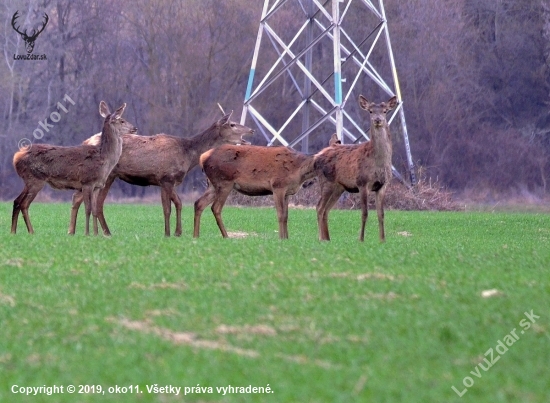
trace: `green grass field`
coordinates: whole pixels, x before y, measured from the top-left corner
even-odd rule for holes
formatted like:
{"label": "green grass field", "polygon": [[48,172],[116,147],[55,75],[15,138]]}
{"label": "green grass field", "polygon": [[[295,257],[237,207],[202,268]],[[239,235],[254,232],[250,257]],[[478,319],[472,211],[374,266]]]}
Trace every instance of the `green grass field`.
{"label": "green grass field", "polygon": [[[550,214],[488,213],[386,212],[386,244],[378,243],[376,213],[370,212],[365,243],[358,243],[359,211],[333,211],[330,216],[331,242],[319,243],[314,209],[291,209],[289,220],[289,241],[279,241],[274,209],[224,208],[225,226],[242,238],[222,239],[208,208],[203,215],[201,239],[192,239],[192,207],[184,208],[184,236],[164,239],[161,205],[107,205],[106,214],[113,237],[84,237],[82,215],[76,237],[66,235],[69,216],[69,204],[33,204],[30,211],[36,234],[29,236],[21,218],[17,236],[9,235],[12,203],[0,203],[0,353],[0,402],[491,402],[548,402],[550,387],[549,363],[550,353]],[[26,396],[22,387],[55,387],[63,387],[63,394]],[[154,392],[153,385],[180,387],[179,395]],[[497,289],[496,295],[484,299],[482,291]],[[77,388],[74,394],[68,393],[69,384]]]}

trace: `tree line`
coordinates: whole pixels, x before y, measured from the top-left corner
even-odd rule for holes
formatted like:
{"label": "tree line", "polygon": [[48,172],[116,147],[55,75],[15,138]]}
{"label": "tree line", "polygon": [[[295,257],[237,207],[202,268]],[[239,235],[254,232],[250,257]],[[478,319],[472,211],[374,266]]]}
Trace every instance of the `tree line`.
{"label": "tree line", "polygon": [[[136,0],[132,2],[91,0],[6,0],[0,11],[3,23],[0,34],[4,57],[0,67],[0,199],[12,199],[23,186],[12,167],[12,157],[22,139],[61,145],[76,145],[100,130],[99,102],[105,99],[111,106],[128,102],[126,117],[145,135],[164,133],[188,137],[209,126],[220,114],[216,104],[234,112],[237,121],[242,107],[263,2],[258,0]],[[402,92],[413,158],[416,166],[422,166],[427,174],[455,192],[491,192],[502,195],[525,191],[542,196],[548,193],[547,183],[550,176],[550,123],[548,99],[550,92],[550,0],[410,0],[406,2],[387,0],[385,6]],[[47,60],[16,60],[15,55],[26,54],[25,42],[12,26],[13,15],[18,11],[17,22],[30,33],[48,15],[48,25],[35,41],[34,54],[45,55]],[[120,183],[115,190],[124,195],[140,195],[141,189]],[[265,102],[277,101],[277,108],[281,108],[286,95],[283,88]],[[263,138],[257,134],[254,143],[262,144]],[[304,17],[288,14],[285,19]]]}

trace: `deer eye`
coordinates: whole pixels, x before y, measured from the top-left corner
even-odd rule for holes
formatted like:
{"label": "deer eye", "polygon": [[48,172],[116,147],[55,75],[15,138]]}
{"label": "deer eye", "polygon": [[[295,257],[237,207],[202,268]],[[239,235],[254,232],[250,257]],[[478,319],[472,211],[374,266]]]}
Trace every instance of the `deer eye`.
{"label": "deer eye", "polygon": [[231,123],[230,125],[231,127],[235,127],[236,126],[235,123]]}

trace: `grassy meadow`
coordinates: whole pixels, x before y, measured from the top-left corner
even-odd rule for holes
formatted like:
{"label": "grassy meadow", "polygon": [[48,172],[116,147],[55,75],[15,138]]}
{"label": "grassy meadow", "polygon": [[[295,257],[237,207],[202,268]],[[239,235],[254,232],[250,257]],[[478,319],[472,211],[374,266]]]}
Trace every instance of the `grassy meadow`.
{"label": "grassy meadow", "polygon": [[[550,214],[470,212],[386,212],[386,244],[378,243],[376,212],[370,212],[365,243],[358,243],[359,211],[332,211],[330,216],[331,242],[319,243],[314,209],[290,209],[288,241],[278,240],[275,209],[225,207],[224,222],[235,238],[222,239],[209,208],[204,211],[200,239],[192,239],[192,206],[183,208],[184,236],[164,238],[162,212],[160,205],[107,204],[105,212],[113,237],[83,237],[83,209],[75,237],[66,236],[70,204],[32,204],[30,212],[36,234],[30,237],[21,217],[17,236],[10,235],[12,202],[0,205],[0,402],[465,402],[547,402],[550,388]],[[28,387],[43,387],[38,395],[24,395]],[[48,387],[58,386],[58,394],[47,396]]]}

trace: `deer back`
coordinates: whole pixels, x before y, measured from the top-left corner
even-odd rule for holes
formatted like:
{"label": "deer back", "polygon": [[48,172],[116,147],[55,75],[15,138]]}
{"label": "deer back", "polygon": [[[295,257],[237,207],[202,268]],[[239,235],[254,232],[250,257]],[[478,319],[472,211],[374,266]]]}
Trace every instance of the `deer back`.
{"label": "deer back", "polygon": [[13,164],[18,175],[26,181],[34,179],[47,182],[52,187],[58,189],[80,189],[82,184],[93,182],[97,178],[98,174],[96,166],[103,162],[100,153],[99,147],[95,146],[79,146],[69,147],[55,146],[44,144],[34,144],[29,148],[18,152],[14,155]]}
{"label": "deer back", "polygon": [[161,182],[165,180],[178,184],[182,182],[185,175],[198,161],[195,162],[183,143],[183,139],[171,135],[159,134],[152,136],[143,136],[127,134],[122,136],[123,144],[123,152],[118,163],[112,172],[125,181],[140,186],[153,185],[160,186]]}
{"label": "deer back", "polygon": [[229,145],[223,145],[217,148],[212,149],[201,155],[200,162],[206,174],[212,182],[221,181],[230,181],[236,183],[236,189],[248,194],[258,194],[259,189],[269,189],[287,187],[291,190],[298,189],[304,180],[314,176],[313,161],[313,156],[305,155],[287,147],[266,147],[246,145],[237,146]]}

